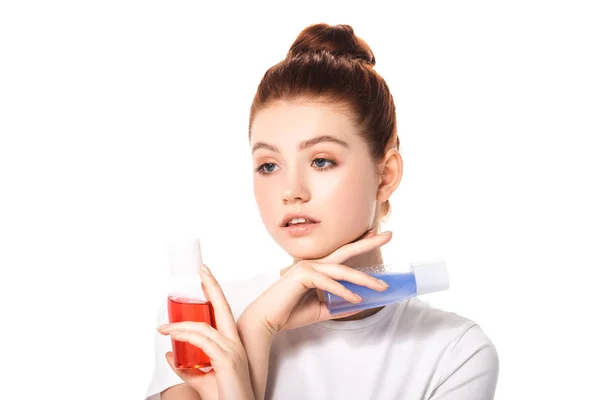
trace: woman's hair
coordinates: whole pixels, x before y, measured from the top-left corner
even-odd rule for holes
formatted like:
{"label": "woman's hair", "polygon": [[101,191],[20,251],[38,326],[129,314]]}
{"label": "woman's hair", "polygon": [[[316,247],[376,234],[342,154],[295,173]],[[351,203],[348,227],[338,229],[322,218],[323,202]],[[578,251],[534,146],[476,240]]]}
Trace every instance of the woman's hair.
{"label": "woman's hair", "polygon": [[[259,111],[278,101],[311,101],[340,105],[344,111],[348,111],[358,127],[375,161],[380,161],[391,146],[399,148],[394,100],[386,83],[373,68],[375,64],[374,54],[365,41],[355,35],[352,27],[348,25],[338,25],[316,24],[307,27],[301,32],[292,45],[285,59],[267,70],[259,85],[251,106],[249,128],[251,128],[254,118]],[[389,200],[382,204],[381,211],[385,218],[390,212]]]}

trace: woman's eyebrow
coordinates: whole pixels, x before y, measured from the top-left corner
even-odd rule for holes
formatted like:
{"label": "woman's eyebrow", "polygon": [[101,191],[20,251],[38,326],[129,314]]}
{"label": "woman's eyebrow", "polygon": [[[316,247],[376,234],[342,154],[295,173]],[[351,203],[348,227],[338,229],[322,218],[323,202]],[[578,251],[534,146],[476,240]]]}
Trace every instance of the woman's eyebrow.
{"label": "woman's eyebrow", "polygon": [[301,142],[298,147],[298,150],[302,150],[315,145],[319,143],[329,142],[336,143],[346,148],[350,148],[350,146],[347,142],[333,136],[329,135],[320,135],[308,140]]}
{"label": "woman's eyebrow", "polygon": [[280,152],[278,148],[274,146],[264,142],[258,142],[253,146],[252,151],[252,153],[260,149],[265,149],[270,150],[274,152]]}
{"label": "woman's eyebrow", "polygon": [[[330,135],[321,135],[302,142],[298,146],[298,150],[303,150],[319,143],[329,142],[336,143],[346,148],[350,148],[350,145],[345,141]],[[265,149],[270,150],[274,152],[280,152],[278,148],[272,145],[265,142],[258,142],[253,145],[252,152],[253,153],[259,149]]]}

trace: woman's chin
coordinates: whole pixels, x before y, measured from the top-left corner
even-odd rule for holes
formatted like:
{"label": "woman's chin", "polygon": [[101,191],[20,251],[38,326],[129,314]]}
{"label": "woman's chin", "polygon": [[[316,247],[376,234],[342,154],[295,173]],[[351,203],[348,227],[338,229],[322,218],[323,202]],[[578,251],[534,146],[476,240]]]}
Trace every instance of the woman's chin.
{"label": "woman's chin", "polygon": [[292,242],[287,241],[284,243],[280,243],[281,247],[293,258],[297,260],[306,260],[323,258],[337,249],[341,245],[337,245],[334,243],[328,243],[323,241],[301,240],[296,240]]}
{"label": "woman's chin", "polygon": [[328,253],[326,252],[312,251],[301,249],[291,249],[285,251],[295,260],[310,260],[319,259],[326,256]]}
{"label": "woman's chin", "polygon": [[[314,230],[302,235],[293,235],[288,232],[277,231],[271,232],[273,238],[284,251],[296,260],[302,260],[317,259],[325,257],[346,244],[355,240],[366,232],[364,228],[344,227],[343,228],[332,232],[325,230]],[[347,232],[344,236],[339,232]],[[357,232],[353,235],[351,232]]]}

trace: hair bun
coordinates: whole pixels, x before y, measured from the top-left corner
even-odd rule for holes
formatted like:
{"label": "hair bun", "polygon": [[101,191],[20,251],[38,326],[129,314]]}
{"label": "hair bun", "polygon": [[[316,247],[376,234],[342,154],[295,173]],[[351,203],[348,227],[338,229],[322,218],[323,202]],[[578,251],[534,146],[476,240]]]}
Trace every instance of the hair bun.
{"label": "hair bun", "polygon": [[373,66],[375,65],[375,58],[373,53],[365,41],[355,35],[352,26],[343,24],[333,26],[322,23],[309,26],[300,33],[288,52],[288,58],[307,53],[328,52],[335,56],[348,58],[363,61]]}

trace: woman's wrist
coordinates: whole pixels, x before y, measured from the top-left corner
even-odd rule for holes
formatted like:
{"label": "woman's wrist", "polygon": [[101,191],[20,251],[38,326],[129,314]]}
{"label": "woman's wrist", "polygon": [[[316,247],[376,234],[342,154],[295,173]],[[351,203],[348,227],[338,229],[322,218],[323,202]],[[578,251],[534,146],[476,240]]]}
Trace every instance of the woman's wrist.
{"label": "woman's wrist", "polygon": [[243,335],[247,338],[251,338],[255,340],[271,340],[273,335],[273,330],[269,329],[263,318],[258,314],[260,313],[253,311],[252,304],[246,308],[237,321],[237,325],[239,334]]}

